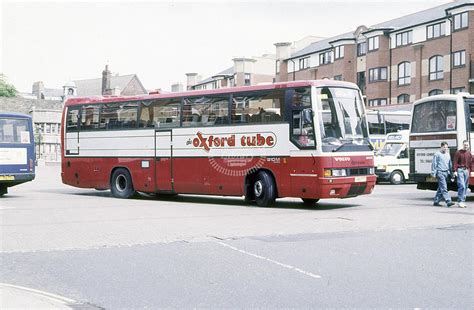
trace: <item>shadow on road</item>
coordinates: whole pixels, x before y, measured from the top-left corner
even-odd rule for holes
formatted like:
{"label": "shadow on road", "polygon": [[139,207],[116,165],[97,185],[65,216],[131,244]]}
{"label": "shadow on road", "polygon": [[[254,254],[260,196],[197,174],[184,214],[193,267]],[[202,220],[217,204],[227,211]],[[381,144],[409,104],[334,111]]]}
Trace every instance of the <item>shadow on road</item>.
{"label": "shadow on road", "polygon": [[[130,199],[134,200],[138,200],[148,201],[152,200],[173,202],[177,203],[198,204],[209,204],[227,206],[240,206],[244,207],[261,208],[254,202],[245,202],[243,197],[204,196],[194,195],[191,194],[187,195],[183,194],[175,195],[138,193]],[[331,199],[319,201],[316,206],[312,207],[304,205],[302,201],[288,201],[277,199],[274,205],[267,208],[284,209],[311,210],[326,210],[341,209],[357,207],[361,207],[361,204],[347,203],[345,200],[343,204],[338,202],[342,200]],[[81,192],[61,191],[62,194],[95,197],[109,197],[112,199],[119,199],[112,196],[109,190],[103,191],[91,191]]]}

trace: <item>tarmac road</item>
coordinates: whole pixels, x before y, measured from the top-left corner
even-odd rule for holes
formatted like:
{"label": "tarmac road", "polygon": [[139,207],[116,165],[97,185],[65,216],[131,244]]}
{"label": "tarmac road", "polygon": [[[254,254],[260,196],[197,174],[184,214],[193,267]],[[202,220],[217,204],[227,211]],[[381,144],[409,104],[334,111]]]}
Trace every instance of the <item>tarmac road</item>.
{"label": "tarmac road", "polygon": [[[274,208],[262,208],[246,205],[240,197],[185,196],[163,199],[142,196],[127,200],[111,198],[109,192],[71,188],[60,183],[58,167],[39,167],[36,181],[9,189],[10,193],[0,200],[0,215],[2,224],[0,282],[49,293],[63,300],[62,306],[76,308],[83,307],[113,309],[178,307],[237,308],[287,307],[308,308],[333,307],[471,308],[474,304],[473,275],[473,196],[468,197],[468,209],[432,207],[433,192],[416,191],[414,184],[396,186],[379,184],[372,195],[342,200],[322,200],[318,208],[306,208],[296,199],[280,199]],[[13,294],[2,294],[2,306],[12,305]]]}

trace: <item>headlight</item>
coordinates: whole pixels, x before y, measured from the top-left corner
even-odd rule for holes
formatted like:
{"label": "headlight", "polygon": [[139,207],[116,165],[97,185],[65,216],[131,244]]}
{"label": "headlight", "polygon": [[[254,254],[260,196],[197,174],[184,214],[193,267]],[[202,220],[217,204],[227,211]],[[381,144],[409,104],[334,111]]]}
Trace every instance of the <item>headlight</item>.
{"label": "headlight", "polygon": [[332,172],[332,176],[339,177],[346,176],[347,174],[346,175],[346,170],[344,169],[333,169]]}

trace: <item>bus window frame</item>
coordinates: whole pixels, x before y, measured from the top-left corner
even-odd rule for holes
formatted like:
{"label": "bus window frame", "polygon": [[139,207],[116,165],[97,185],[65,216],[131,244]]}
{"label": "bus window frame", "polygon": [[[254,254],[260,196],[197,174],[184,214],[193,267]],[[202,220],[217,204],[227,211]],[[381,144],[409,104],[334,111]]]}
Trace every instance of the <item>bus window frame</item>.
{"label": "bus window frame", "polygon": [[[301,150],[316,150],[317,142],[316,143],[315,121],[313,105],[313,99],[312,87],[298,87],[294,88],[287,88],[285,92],[285,106],[286,104],[285,112],[286,122],[289,123],[289,135],[291,143]],[[311,109],[311,126],[313,142],[313,145],[302,145],[299,140],[300,139],[295,138],[294,129],[294,112],[299,112],[300,118],[301,119],[305,110]],[[293,103],[293,99],[296,89],[300,89],[302,88],[309,88],[309,93],[310,101],[309,106],[295,106]],[[301,121],[299,125],[303,125]],[[303,130],[303,128],[300,129]]]}
{"label": "bus window frame", "polygon": [[[436,99],[434,100],[430,100],[422,102],[418,104],[413,107],[412,118],[412,121],[410,125],[410,133],[413,134],[426,134],[440,132],[449,132],[453,133],[457,132],[458,128],[458,123],[457,125],[458,119],[458,110],[457,100],[441,99]],[[432,104],[440,104],[440,102],[445,102],[445,104],[450,104],[448,103],[454,104],[454,109],[455,107],[454,114],[456,118],[456,119],[454,123],[455,127],[454,129],[449,129],[449,130],[445,128],[441,130],[437,129],[438,130],[426,130],[421,132],[418,130],[415,133],[414,128],[414,123],[417,119],[413,115],[415,115],[415,111],[420,108],[424,105],[431,103]],[[446,115],[446,125],[447,123],[447,119],[448,115]],[[438,111],[435,113],[437,114],[440,112]],[[419,126],[416,127],[417,130]]]}

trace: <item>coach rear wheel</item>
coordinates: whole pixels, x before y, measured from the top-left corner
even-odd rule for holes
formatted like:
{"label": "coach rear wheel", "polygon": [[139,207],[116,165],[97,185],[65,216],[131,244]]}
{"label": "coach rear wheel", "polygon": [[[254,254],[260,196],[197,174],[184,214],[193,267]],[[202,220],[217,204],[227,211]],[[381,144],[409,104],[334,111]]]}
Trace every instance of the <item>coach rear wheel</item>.
{"label": "coach rear wheel", "polygon": [[276,187],[272,176],[268,172],[264,171],[260,171],[257,175],[253,184],[253,193],[255,197],[256,202],[258,206],[265,207],[269,206],[274,203],[276,196]]}
{"label": "coach rear wheel", "polygon": [[130,173],[126,169],[120,168],[113,172],[111,179],[111,191],[113,195],[118,198],[129,198],[135,194]]}
{"label": "coach rear wheel", "polygon": [[402,172],[398,171],[393,171],[390,176],[390,181],[391,183],[396,185],[400,184],[404,182],[404,177]]}
{"label": "coach rear wheel", "polygon": [[316,206],[318,201],[320,200],[318,199],[314,199],[302,198],[302,200],[305,206],[312,207]]}

